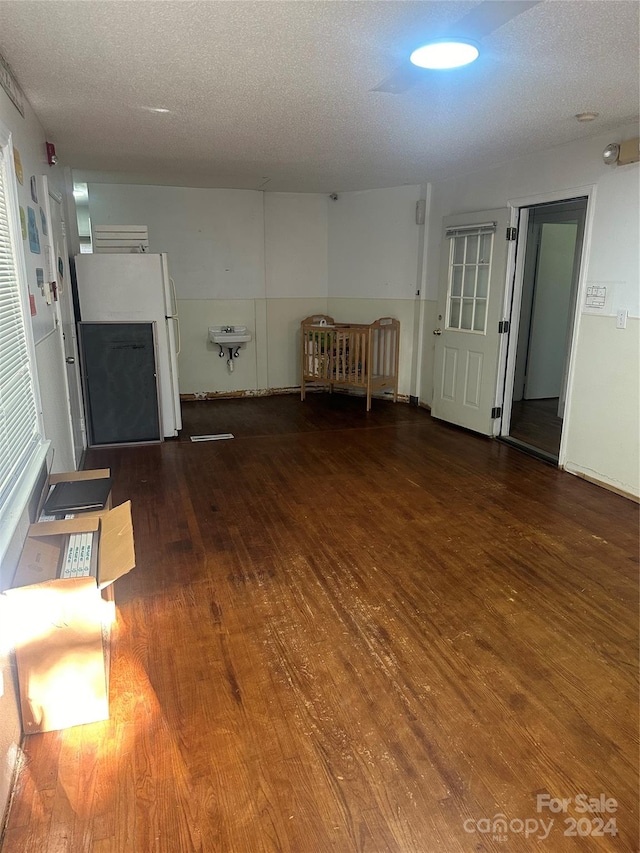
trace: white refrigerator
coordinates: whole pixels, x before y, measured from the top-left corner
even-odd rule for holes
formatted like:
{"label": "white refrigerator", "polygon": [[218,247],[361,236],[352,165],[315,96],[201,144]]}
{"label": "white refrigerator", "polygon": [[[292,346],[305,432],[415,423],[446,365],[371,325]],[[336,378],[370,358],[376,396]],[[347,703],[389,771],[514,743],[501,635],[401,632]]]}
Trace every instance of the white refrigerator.
{"label": "white refrigerator", "polygon": [[75,259],[80,312],[82,321],[143,321],[156,323],[158,385],[162,433],[165,438],[175,437],[182,426],[178,381],[177,356],[179,352],[180,336],[174,283],[168,273],[167,254],[131,254],[95,253],[76,255]]}

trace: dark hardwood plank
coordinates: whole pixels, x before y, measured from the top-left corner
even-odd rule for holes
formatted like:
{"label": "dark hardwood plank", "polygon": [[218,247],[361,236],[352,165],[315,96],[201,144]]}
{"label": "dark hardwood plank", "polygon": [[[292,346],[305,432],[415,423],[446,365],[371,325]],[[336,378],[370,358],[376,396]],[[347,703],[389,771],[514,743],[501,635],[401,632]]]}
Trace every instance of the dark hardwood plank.
{"label": "dark hardwood plank", "polygon": [[[304,403],[292,397],[195,403],[185,413],[186,432],[233,432],[234,441],[196,444],[176,440],[160,446],[91,451],[88,464],[112,467],[116,501],[132,498],[138,566],[115,585],[119,622],[113,644],[110,721],[25,739],[25,761],[2,852],[210,851],[214,853],[350,853],[424,853],[428,851],[636,851],[638,843],[637,727],[638,599],[637,505],[496,443],[431,420],[426,412],[377,400],[367,415],[359,399],[315,394]],[[581,817],[572,803],[567,815],[536,812],[536,795],[605,795],[617,799],[617,836],[565,838],[565,816]],[[555,820],[545,841],[511,830],[505,840],[465,829],[500,812],[510,820]]]}

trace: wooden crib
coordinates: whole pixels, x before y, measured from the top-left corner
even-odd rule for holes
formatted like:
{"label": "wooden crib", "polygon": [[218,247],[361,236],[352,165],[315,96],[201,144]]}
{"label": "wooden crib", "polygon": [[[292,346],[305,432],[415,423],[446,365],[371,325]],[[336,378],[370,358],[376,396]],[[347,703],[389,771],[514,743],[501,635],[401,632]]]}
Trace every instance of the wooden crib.
{"label": "wooden crib", "polygon": [[301,355],[302,359],[301,384],[301,400],[305,399],[306,387],[308,383],[328,385],[331,392],[334,385],[361,388],[366,392],[366,410],[370,411],[372,393],[384,389],[392,389],[393,401],[397,402],[400,325],[398,320],[386,317],[369,324],[353,324],[335,323],[333,318],[326,315],[314,315],[303,320],[301,326]]}

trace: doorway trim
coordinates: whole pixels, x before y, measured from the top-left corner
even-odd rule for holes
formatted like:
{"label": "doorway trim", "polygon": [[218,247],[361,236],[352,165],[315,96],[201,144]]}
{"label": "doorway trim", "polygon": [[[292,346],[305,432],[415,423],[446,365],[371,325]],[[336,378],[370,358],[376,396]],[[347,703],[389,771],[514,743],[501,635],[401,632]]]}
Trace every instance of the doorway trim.
{"label": "doorway trim", "polygon": [[515,370],[515,359],[518,336],[524,276],[525,252],[529,218],[529,208],[549,203],[575,200],[581,198],[587,198],[584,232],[573,317],[573,331],[569,347],[566,392],[566,402],[557,467],[564,468],[567,454],[566,443],[571,416],[571,405],[576,358],[577,341],[579,336],[581,312],[587,280],[587,261],[590,253],[595,207],[596,185],[587,185],[511,199],[507,203],[510,213],[510,227],[518,228],[518,238],[510,248],[507,264],[507,283],[505,289],[503,316],[509,319],[509,333],[501,345],[496,396],[497,405],[502,407],[503,415],[499,423],[498,436],[507,436],[509,432]]}

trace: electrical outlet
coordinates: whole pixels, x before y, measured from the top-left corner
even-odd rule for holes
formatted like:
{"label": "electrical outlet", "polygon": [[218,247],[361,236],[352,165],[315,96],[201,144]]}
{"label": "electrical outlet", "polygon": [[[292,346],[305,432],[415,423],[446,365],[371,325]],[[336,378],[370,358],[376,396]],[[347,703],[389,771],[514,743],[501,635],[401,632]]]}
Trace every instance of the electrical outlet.
{"label": "electrical outlet", "polygon": [[627,321],[628,313],[627,309],[621,309],[616,312],[616,329],[626,329],[627,325]]}

